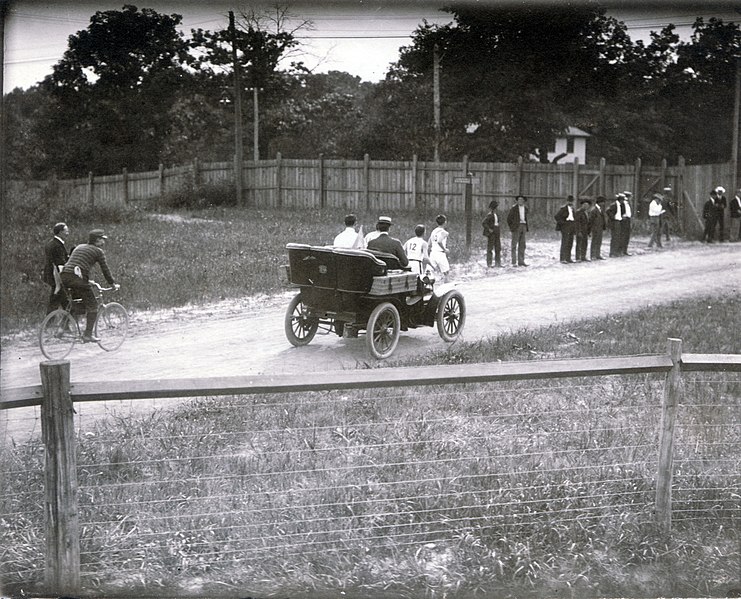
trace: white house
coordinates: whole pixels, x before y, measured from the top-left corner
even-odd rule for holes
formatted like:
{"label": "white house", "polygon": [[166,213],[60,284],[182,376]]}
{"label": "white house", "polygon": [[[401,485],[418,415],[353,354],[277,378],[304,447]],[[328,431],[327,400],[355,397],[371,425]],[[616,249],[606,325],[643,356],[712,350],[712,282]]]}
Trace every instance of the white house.
{"label": "white house", "polygon": [[556,138],[554,150],[548,152],[548,162],[567,163],[573,162],[578,158],[579,164],[586,164],[586,142],[590,134],[576,127],[568,127],[564,136]]}

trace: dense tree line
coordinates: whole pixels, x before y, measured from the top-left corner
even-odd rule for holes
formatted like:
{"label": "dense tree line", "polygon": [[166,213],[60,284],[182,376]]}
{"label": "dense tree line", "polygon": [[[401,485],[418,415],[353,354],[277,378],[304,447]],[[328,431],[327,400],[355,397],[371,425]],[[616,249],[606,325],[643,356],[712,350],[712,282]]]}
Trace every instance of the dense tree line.
{"label": "dense tree line", "polygon": [[[448,8],[454,22],[443,27],[422,22],[383,81],[372,85],[346,73],[313,74],[300,61],[297,29],[287,30],[287,12],[277,7],[273,15],[241,14],[234,31],[192,30],[189,39],[178,31],[182,16],[126,5],[119,11],[96,11],[87,28],[70,37],[67,51],[44,82],[26,91],[17,89],[6,96],[8,169],[11,178],[79,177],[85,175],[156,169],[159,163],[182,164],[194,159],[231,161],[234,147],[233,43],[242,75],[245,148],[252,137],[252,88],[259,89],[260,155],[310,159],[320,155],[359,160],[366,152],[376,159],[431,159],[438,138],[441,159],[458,160],[464,154],[477,161],[514,161],[518,155],[545,159],[546,150],[569,125],[590,131],[589,159],[631,164],[638,156],[647,162],[674,161],[682,154],[690,164],[730,160],[736,62],[741,54],[741,33],[738,24],[697,18],[690,40],[681,42],[672,25],[652,34],[650,43],[632,41],[624,25],[591,4],[562,8],[535,4],[521,9],[491,5]],[[436,57],[440,68],[441,124],[438,137],[433,120],[433,74]]]}

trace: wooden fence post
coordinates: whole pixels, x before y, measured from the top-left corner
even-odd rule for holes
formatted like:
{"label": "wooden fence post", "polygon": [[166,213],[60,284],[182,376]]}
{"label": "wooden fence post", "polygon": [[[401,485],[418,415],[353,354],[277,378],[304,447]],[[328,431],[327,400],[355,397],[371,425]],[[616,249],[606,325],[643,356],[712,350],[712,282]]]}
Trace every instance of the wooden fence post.
{"label": "wooden fence post", "polygon": [[123,193],[123,197],[124,203],[126,206],[129,202],[128,176],[128,172],[126,166],[122,169]]}
{"label": "wooden fence post", "polygon": [[283,201],[282,194],[282,155],[279,151],[276,155],[276,182],[277,204],[278,209],[282,208]]}
{"label": "wooden fence post", "polygon": [[363,173],[364,171],[364,187],[363,191],[364,195],[364,207],[366,210],[370,209],[370,180],[369,163],[370,159],[368,153],[365,153],[364,156]]}
{"label": "wooden fence post", "polygon": [[164,166],[160,162],[158,170],[159,194],[161,199],[164,198],[165,191],[165,187]]}
{"label": "wooden fence post", "polygon": [[664,534],[669,534],[671,530],[671,491],[673,471],[673,450],[676,414],[680,393],[682,343],[681,339],[669,338],[667,343],[668,351],[672,359],[673,367],[666,377],[662,407],[660,432],[657,481],[655,510],[657,523]]}
{"label": "wooden fence post", "polygon": [[685,171],[685,161],[684,157],[680,155],[678,158],[678,171],[679,169],[676,188],[674,191],[674,199],[676,203],[676,209],[677,211],[676,220],[680,228],[680,231],[684,236],[687,229],[685,221],[686,217],[686,212],[683,201],[685,188],[684,189]]}
{"label": "wooden fence post", "polygon": [[411,186],[412,203],[414,207],[418,214],[421,208],[418,201],[417,192],[417,180],[418,162],[418,158],[416,154],[414,154],[412,159]]}
{"label": "wooden fence post", "polygon": [[579,160],[576,156],[573,163],[572,182],[572,194],[575,199],[575,203],[578,208],[579,204]]}
{"label": "wooden fence post", "polygon": [[193,160],[192,164],[193,184],[196,189],[200,183],[200,168],[199,161],[196,156]]}
{"label": "wooden fence post", "polygon": [[515,195],[522,195],[523,191],[523,170],[524,162],[523,158],[520,154],[517,158],[516,183]]}
{"label": "wooden fence post", "polygon": [[660,174],[660,178],[659,187],[660,189],[659,193],[662,193],[666,185],[667,160],[665,158],[661,160]]}
{"label": "wooden fence post", "polygon": [[601,156],[599,165],[598,194],[604,196],[605,194],[605,186],[606,164],[606,159]]}
{"label": "wooden fence post", "polygon": [[88,193],[89,205],[90,209],[94,209],[95,204],[94,197],[94,178],[91,170],[88,174]]}
{"label": "wooden fence post", "polygon": [[80,583],[80,558],[79,525],[77,498],[77,466],[73,416],[74,411],[70,393],[70,363],[66,361],[48,361],[40,364],[43,399],[41,410],[42,435],[45,449],[45,522],[46,549],[45,558],[45,579],[46,591],[58,595],[68,595],[78,592]]}
{"label": "wooden fence post", "polygon": [[320,152],[319,157],[319,202],[320,208],[324,209],[326,205],[325,183],[324,180],[324,154]]}
{"label": "wooden fence post", "polygon": [[633,192],[634,196],[634,204],[632,207],[634,213],[637,213],[640,201],[641,201],[641,190],[640,185],[642,165],[642,161],[640,157],[635,160]]}

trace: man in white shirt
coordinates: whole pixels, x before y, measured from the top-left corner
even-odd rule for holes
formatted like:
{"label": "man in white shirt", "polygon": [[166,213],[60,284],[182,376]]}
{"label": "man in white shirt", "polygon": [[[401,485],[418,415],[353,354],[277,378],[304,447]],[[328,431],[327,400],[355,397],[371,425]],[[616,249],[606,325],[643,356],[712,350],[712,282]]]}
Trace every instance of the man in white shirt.
{"label": "man in white shirt", "polygon": [[575,227],[574,199],[573,195],[569,195],[566,202],[556,213],[554,217],[556,224],[556,230],[561,232],[560,259],[560,263],[573,263],[571,256],[574,243]]}
{"label": "man in white shirt", "polygon": [[428,244],[424,237],[426,227],[419,223],[415,228],[415,237],[411,238],[404,243],[404,249],[408,258],[411,272],[420,275],[424,274],[425,266],[429,266],[430,262],[428,252]]}
{"label": "man in white shirt", "polygon": [[344,223],[346,228],[334,238],[333,247],[344,248],[353,248],[357,249],[366,247],[362,235],[357,232],[355,228],[356,220],[356,216],[353,214],[349,214],[345,216]]}
{"label": "man in white shirt", "polygon": [[649,205],[648,213],[651,229],[651,237],[648,246],[650,249],[655,243],[658,248],[662,248],[661,237],[661,220],[662,216],[665,212],[663,205],[663,198],[660,194],[655,193]]}
{"label": "man in white shirt", "polygon": [[436,218],[437,227],[432,232],[428,241],[429,251],[429,258],[432,268],[439,274],[438,278],[442,281],[450,270],[449,261],[447,256],[448,252],[447,243],[449,233],[445,228],[447,220],[445,215],[439,214]]}

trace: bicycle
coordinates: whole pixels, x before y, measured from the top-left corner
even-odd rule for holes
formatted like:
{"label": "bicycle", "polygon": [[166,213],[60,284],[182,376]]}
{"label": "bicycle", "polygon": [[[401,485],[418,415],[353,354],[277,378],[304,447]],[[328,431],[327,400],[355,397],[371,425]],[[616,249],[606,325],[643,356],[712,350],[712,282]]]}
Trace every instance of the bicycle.
{"label": "bicycle", "polygon": [[[76,342],[84,343],[78,321],[79,314],[84,314],[82,300],[74,298],[70,290],[66,289],[67,305],[48,314],[43,321],[39,333],[40,348],[44,356],[51,360],[63,359],[71,352]],[[105,288],[94,281],[89,281],[98,305],[98,315],[93,334],[99,339],[97,343],[102,350],[110,352],[120,348],[127,336],[129,326],[128,315],[124,307],[118,302],[104,302],[104,294],[119,289],[115,286]]]}

